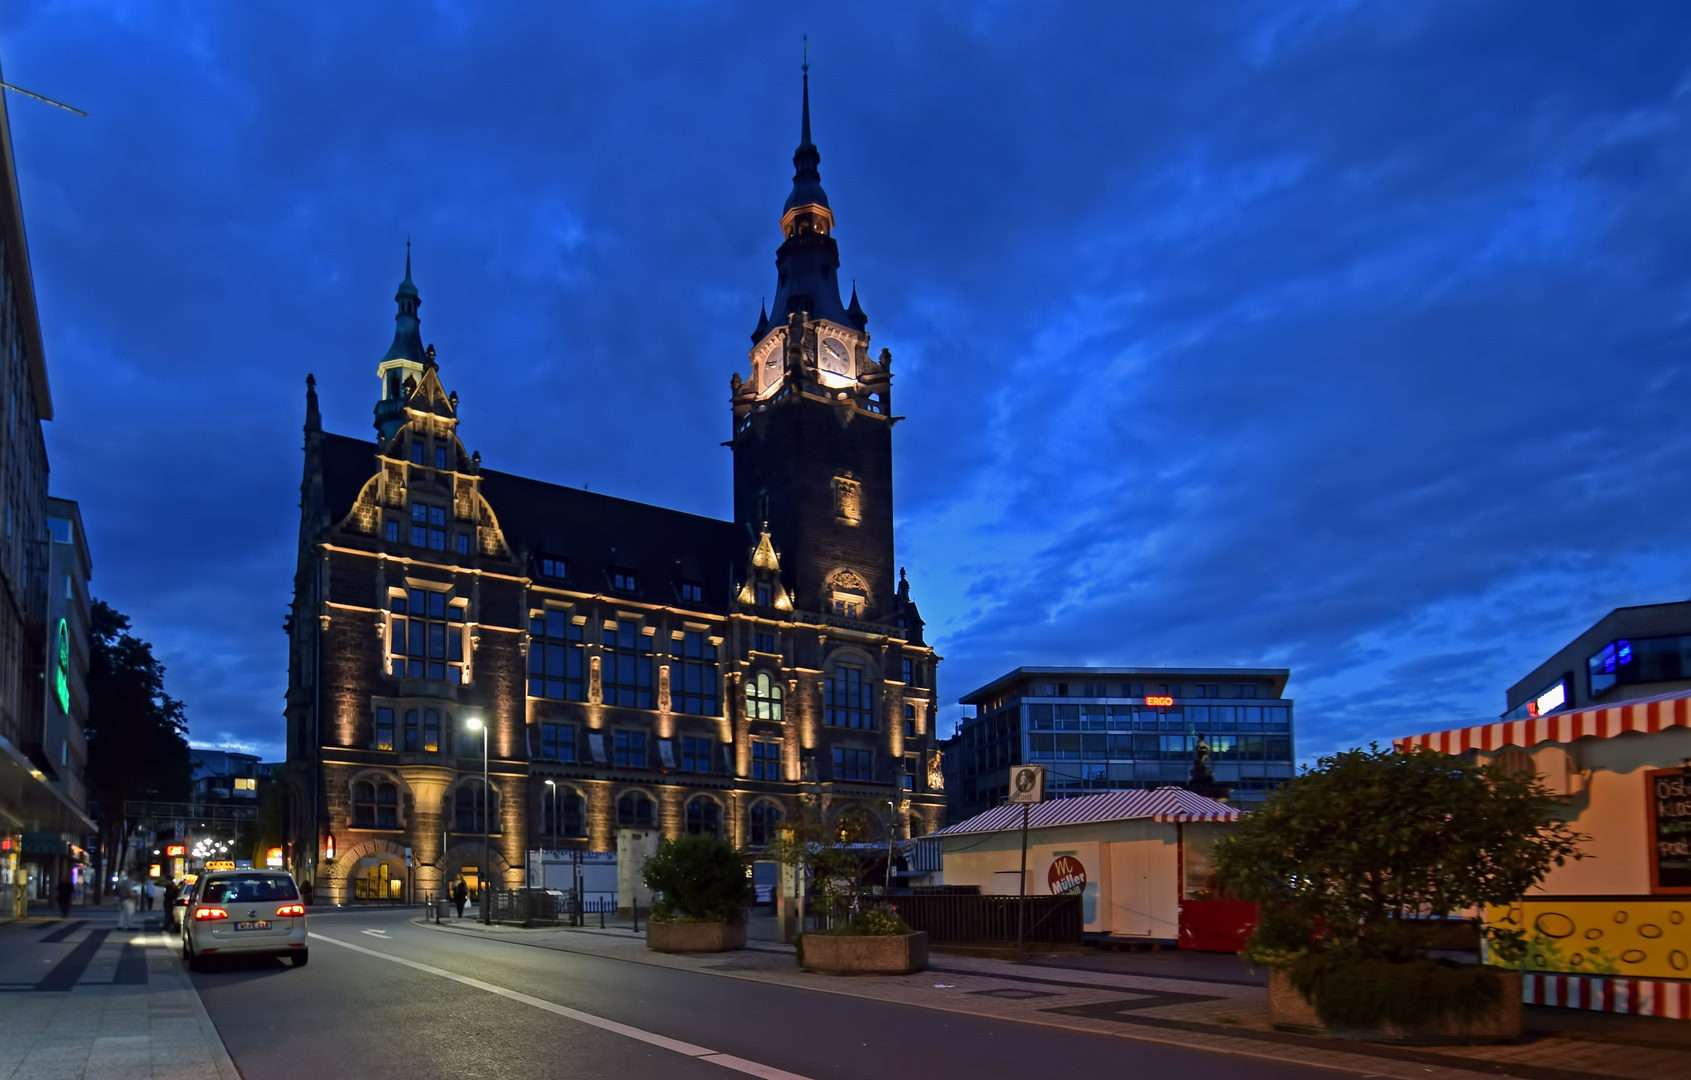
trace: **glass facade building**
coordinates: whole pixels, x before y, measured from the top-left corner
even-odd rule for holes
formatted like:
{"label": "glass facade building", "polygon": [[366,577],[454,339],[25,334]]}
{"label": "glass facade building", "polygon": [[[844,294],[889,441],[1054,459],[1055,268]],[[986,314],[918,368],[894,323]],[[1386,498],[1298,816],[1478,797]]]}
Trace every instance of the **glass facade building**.
{"label": "glass facade building", "polygon": [[945,746],[950,820],[960,820],[998,805],[1008,793],[1010,767],[1024,763],[1046,765],[1048,799],[1126,789],[1177,785],[1189,780],[1198,739],[1208,744],[1215,781],[1232,786],[1234,803],[1258,802],[1294,774],[1293,702],[1284,696],[1288,669],[1019,668],[960,700],[975,709]]}

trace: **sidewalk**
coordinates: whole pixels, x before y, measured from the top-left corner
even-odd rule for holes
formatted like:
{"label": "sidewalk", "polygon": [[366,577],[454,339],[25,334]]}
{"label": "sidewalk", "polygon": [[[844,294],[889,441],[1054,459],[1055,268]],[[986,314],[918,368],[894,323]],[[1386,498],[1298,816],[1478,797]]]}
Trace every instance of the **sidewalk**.
{"label": "sidewalk", "polygon": [[791,946],[753,939],[747,949],[717,954],[672,955],[652,952],[630,928],[534,929],[482,925],[468,919],[427,925],[442,932],[491,936],[552,949],[958,1013],[1338,1069],[1397,1080],[1475,1080],[1476,1074],[1538,1080],[1658,1080],[1670,1076],[1691,1076],[1691,1022],[1620,1016],[1616,1025],[1593,1021],[1597,1014],[1529,1008],[1529,1037],[1510,1045],[1464,1047],[1404,1047],[1332,1040],[1277,1031],[1268,1022],[1266,988],[1248,980],[1228,981],[1181,972],[1122,971],[1123,962],[1106,958],[1101,965],[1038,961],[1021,963],[934,953],[928,971],[905,977],[838,977],[800,971]]}
{"label": "sidewalk", "polygon": [[156,911],[141,931],[117,931],[114,910],[78,907],[67,920],[34,916],[0,925],[0,997],[6,1021],[0,1028],[0,1080],[153,1080],[237,1080],[239,1075],[182,967],[174,938],[163,936]]}

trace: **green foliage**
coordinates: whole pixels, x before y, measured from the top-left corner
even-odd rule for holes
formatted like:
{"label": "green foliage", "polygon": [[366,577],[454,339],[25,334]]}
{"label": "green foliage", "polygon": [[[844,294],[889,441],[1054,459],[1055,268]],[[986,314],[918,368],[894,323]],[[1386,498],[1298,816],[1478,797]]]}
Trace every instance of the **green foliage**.
{"label": "green foliage", "polygon": [[653,921],[743,922],[753,894],[745,859],[732,845],[714,836],[691,834],[662,842],[656,852],[643,864],[642,875],[646,885],[658,894],[652,913]]}
{"label": "green foliage", "polygon": [[89,705],[87,773],[91,805],[101,825],[107,851],[120,848],[124,801],[144,799],[175,801],[188,799],[191,783],[187,722],[182,704],[164,691],[164,667],[153,655],[149,644],[131,634],[129,618],[96,598],[91,610],[87,688]]}
{"label": "green foliage", "polygon": [[896,913],[896,908],[886,905],[878,905],[855,913],[842,929],[842,933],[861,936],[898,936],[913,933],[912,928]]}
{"label": "green foliage", "polygon": [[[1309,952],[1335,953],[1347,962],[1364,958],[1407,963],[1425,956],[1428,938],[1415,919],[1444,919],[1460,911],[1514,903],[1554,867],[1580,857],[1578,836],[1561,818],[1561,805],[1536,777],[1475,764],[1426,748],[1398,754],[1375,747],[1324,757],[1259,810],[1247,815],[1216,845],[1214,862],[1224,882],[1236,895],[1262,904],[1262,919],[1245,952],[1254,962],[1288,968]],[[1490,939],[1494,955],[1511,962],[1521,954],[1520,934],[1489,928],[1476,916],[1471,923]]]}
{"label": "green foliage", "polygon": [[1429,959],[1396,962],[1349,953],[1315,951],[1304,954],[1287,968],[1292,987],[1314,1005],[1321,1022],[1332,1030],[1369,1031],[1388,1025],[1411,1031],[1447,1017],[1462,1020],[1478,1019],[1491,1013],[1503,1002],[1504,984],[1496,969],[1481,965],[1464,965]]}

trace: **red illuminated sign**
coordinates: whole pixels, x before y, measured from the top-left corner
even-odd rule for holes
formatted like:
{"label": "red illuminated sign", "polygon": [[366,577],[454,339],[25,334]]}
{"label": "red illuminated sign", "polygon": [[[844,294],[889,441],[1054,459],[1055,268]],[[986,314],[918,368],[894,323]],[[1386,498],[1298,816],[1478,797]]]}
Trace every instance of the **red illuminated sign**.
{"label": "red illuminated sign", "polygon": [[1144,700],[1145,706],[1172,706],[1175,699],[1171,696],[1147,696]]}
{"label": "red illuminated sign", "polygon": [[182,857],[186,855],[186,845],[182,844],[167,845],[166,852],[167,857],[173,858],[178,857]]}

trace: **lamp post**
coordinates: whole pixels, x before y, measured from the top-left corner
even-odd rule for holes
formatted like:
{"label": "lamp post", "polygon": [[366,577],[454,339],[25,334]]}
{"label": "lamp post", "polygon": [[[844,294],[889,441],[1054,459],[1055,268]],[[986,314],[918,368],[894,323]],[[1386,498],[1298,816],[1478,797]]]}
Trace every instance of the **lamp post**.
{"label": "lamp post", "polygon": [[[544,783],[551,798],[551,812],[547,818],[547,837],[555,845],[556,782],[548,778]],[[541,863],[542,875],[541,888],[547,887],[546,874],[545,852],[544,848],[541,853]]]}
{"label": "lamp post", "polygon": [[490,858],[490,821],[488,815],[488,727],[478,715],[466,719],[466,725],[471,731],[481,731],[483,746],[483,786],[481,790],[481,815],[483,819],[484,844],[479,887],[481,894],[484,924],[491,924],[492,897],[487,894],[488,880],[491,875]]}

